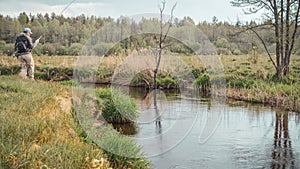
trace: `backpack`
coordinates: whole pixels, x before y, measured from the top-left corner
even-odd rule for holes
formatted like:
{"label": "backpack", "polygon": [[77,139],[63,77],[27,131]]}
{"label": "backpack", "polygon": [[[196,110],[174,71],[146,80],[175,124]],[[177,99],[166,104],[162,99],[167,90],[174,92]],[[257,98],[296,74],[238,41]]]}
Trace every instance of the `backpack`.
{"label": "backpack", "polygon": [[22,34],[18,36],[16,40],[15,46],[14,50],[15,48],[15,53],[18,54],[24,53],[29,51],[29,48],[28,50],[27,45],[28,41],[27,43],[27,37],[24,37],[27,35],[22,35]]}

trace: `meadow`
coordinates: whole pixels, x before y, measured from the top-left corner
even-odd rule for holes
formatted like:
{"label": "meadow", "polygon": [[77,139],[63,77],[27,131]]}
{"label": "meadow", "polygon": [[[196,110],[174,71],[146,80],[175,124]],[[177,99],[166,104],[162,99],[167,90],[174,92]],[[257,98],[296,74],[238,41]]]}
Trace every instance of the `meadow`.
{"label": "meadow", "polygon": [[[291,56],[290,74],[279,80],[275,75],[275,69],[269,59],[269,58],[262,54],[258,54],[254,56],[252,55],[220,55],[219,57],[223,65],[223,69],[225,76],[227,89],[226,94],[228,98],[256,103],[269,104],[273,106],[280,107],[288,110],[299,111],[300,85],[300,55],[295,55]],[[52,81],[71,80],[77,63],[78,56],[35,56],[36,70],[36,78],[38,79]],[[96,72],[96,78],[91,82],[102,83],[110,83],[114,74],[114,72],[119,64],[123,63],[126,58],[125,56],[110,56],[108,57],[103,57],[99,66],[92,71]],[[197,57],[190,55],[177,55],[178,58],[188,66],[187,68],[191,70],[195,78],[196,78],[195,83],[201,87],[201,85],[205,85],[209,86],[208,81],[214,80],[211,74],[208,73],[206,68],[201,60],[201,57]],[[17,74],[19,70],[18,61],[16,58],[2,56],[0,67],[1,74]],[[182,72],[184,68],[175,69],[176,64],[169,71],[161,72],[158,77],[157,83],[162,86],[173,86],[180,80],[179,78],[169,75],[175,72]],[[145,86],[145,81],[152,81],[151,72],[147,71],[138,73],[132,80],[130,85],[135,86]],[[91,75],[90,70],[85,70],[76,73],[81,75],[79,76],[87,77]],[[182,66],[180,63],[178,67]]]}
{"label": "meadow", "polygon": [[[78,57],[76,56],[34,56],[36,67],[36,82],[26,81],[20,82],[20,78],[17,75],[20,69],[18,60],[15,58],[1,55],[0,60],[0,123],[1,127],[0,144],[0,166],[3,168],[71,168],[76,165],[80,168],[148,168],[152,165],[145,159],[140,149],[133,141],[117,137],[117,133],[112,134],[112,137],[107,138],[103,135],[104,140],[108,140],[102,144],[109,144],[108,142],[112,141],[118,146],[125,145],[128,149],[123,150],[127,152],[132,151],[137,158],[125,158],[103,150],[89,138],[78,121],[75,116],[74,105],[72,101],[72,91],[70,85],[74,84],[72,80],[73,71],[76,66]],[[260,55],[254,60],[251,55],[221,55],[219,59],[223,62],[226,79],[227,98],[255,103],[266,104],[276,107],[293,111],[300,112],[300,56],[292,56],[291,65],[291,71],[289,75],[279,80],[274,74],[275,70],[267,57]],[[122,63],[126,57],[120,56],[111,56],[103,58],[101,65],[97,69],[97,78],[98,82],[109,82],[118,64]],[[209,75],[198,57],[195,61],[195,57],[184,55],[179,55],[180,59],[186,63],[191,69],[196,78],[202,83],[198,78],[206,77],[205,82],[209,80]],[[109,96],[106,91],[98,91],[99,98],[94,100],[102,104],[102,106],[109,105],[111,100],[101,101],[101,97]],[[172,83],[177,82],[175,78],[171,76],[165,76],[160,80],[164,83]],[[86,108],[76,108],[81,113],[88,113]],[[108,116],[108,118],[114,119],[115,116]],[[141,82],[137,79],[136,83]]]}
{"label": "meadow", "polygon": [[[0,124],[1,128],[0,143],[0,168],[41,168],[45,169],[60,168],[90,168],[97,169],[120,168],[148,168],[152,165],[144,156],[134,141],[128,138],[120,138],[118,132],[111,131],[108,127],[100,131],[103,135],[101,144],[108,144],[113,148],[118,147],[126,153],[131,154],[130,158],[114,154],[104,149],[92,140],[78,120],[76,115],[80,113],[86,113],[93,114],[86,109],[74,108],[74,104],[72,100],[72,81],[67,81],[53,82],[53,79],[44,79],[37,76],[36,82],[28,80],[20,81],[20,77],[16,75],[20,69],[16,58],[8,57],[1,57],[1,64],[0,87]],[[69,71],[70,68],[76,64],[76,57],[48,57],[43,57],[35,58],[36,67],[47,67],[47,73],[51,74],[50,71],[65,70]],[[104,104],[100,97],[97,100]],[[40,73],[38,69],[35,75]],[[55,78],[59,76],[52,75]],[[112,104],[109,108],[113,108]]]}

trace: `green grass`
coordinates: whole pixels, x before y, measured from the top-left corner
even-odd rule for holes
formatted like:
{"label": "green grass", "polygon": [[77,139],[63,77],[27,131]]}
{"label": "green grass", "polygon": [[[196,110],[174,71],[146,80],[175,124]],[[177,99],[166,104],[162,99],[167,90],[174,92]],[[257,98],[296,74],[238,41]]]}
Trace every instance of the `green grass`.
{"label": "green grass", "polygon": [[290,74],[286,76],[281,79],[278,79],[275,74],[275,70],[272,66],[271,62],[269,62],[267,57],[260,56],[257,63],[246,62],[250,58],[247,56],[223,56],[222,59],[225,67],[225,71],[227,83],[227,96],[234,99],[252,102],[262,103],[280,107],[286,109],[300,112],[300,82],[300,74],[296,72],[298,71],[297,68],[300,64],[299,56],[292,56]]}
{"label": "green grass", "polygon": [[133,99],[128,96],[121,93],[121,91],[117,90],[112,90],[109,88],[97,88],[99,89],[95,89],[96,97],[98,98],[98,102],[99,106],[102,111],[102,115],[106,121],[113,123],[128,123],[133,122],[139,117],[139,113],[137,107],[137,106]]}
{"label": "green grass", "polygon": [[[286,104],[292,100],[297,101],[299,91],[299,87],[296,83],[300,80],[300,57],[296,55],[291,56],[290,74],[288,76],[278,80],[275,75],[275,69],[267,56],[263,54],[259,54],[256,62],[254,62],[250,55],[224,55],[220,56],[222,62],[224,67],[224,72],[226,76],[227,90],[228,96],[235,99],[241,99],[241,95],[255,95],[254,99],[242,99],[246,101],[257,100],[273,100],[269,102],[276,102],[279,100],[284,100]],[[67,74],[60,71],[56,67],[55,63],[59,63],[65,60],[69,61],[68,66],[75,65],[76,57],[53,57],[42,56],[34,58],[37,60],[37,68],[36,77],[43,79],[60,79]],[[92,73],[89,71],[94,71],[98,81],[108,82],[113,74],[113,72],[118,64],[122,63],[125,57],[124,56],[114,57],[110,56],[102,59],[97,71],[91,70],[90,69],[86,70],[76,69],[77,73],[83,78],[88,78]],[[200,58],[190,55],[179,55],[179,58],[188,65],[196,79],[195,83],[199,83],[202,81],[200,77],[206,69],[211,73],[209,65],[205,68]],[[16,73],[18,69],[17,70],[18,60],[4,56],[0,58],[2,62],[0,68],[4,74]],[[164,83],[173,85],[173,83],[181,79],[174,77],[167,79],[163,76],[157,79],[158,84],[165,86]],[[138,73],[137,76],[133,78],[131,83],[136,85],[145,86],[143,79]],[[218,81],[223,82],[222,77],[216,77],[212,74],[209,74],[209,78],[212,84],[219,83]],[[260,86],[264,85],[262,88],[263,93],[269,93],[264,95],[253,94],[253,91],[257,93]],[[48,71],[39,71],[39,67],[47,67],[48,63]],[[58,71],[54,75],[50,76],[50,72],[54,69]],[[151,76],[147,76],[147,80],[150,84],[152,80]],[[296,111],[300,111],[297,105],[295,107]],[[290,89],[294,92],[291,94]]]}
{"label": "green grass", "polygon": [[19,78],[15,76],[0,76],[0,128],[1,132],[0,137],[0,167],[3,168],[67,168],[92,168],[91,165],[92,160],[97,159],[99,160],[105,157],[101,149],[95,145],[82,142],[79,135],[81,129],[75,121],[70,111],[72,106],[70,100],[69,91],[64,87],[57,83],[48,83],[41,81],[34,82],[27,80],[20,82]]}
{"label": "green grass", "polygon": [[[86,89],[79,87],[74,88],[75,95],[74,100],[74,112],[77,118],[79,123],[85,131],[86,141],[92,140],[99,145],[107,156],[111,164],[115,168],[150,168],[151,164],[149,160],[147,160],[142,152],[140,147],[136,145],[135,141],[130,138],[120,134],[109,125],[104,123],[102,118],[95,118],[95,114],[91,113],[99,111],[100,115],[98,113],[97,116],[103,115],[104,119],[106,115],[104,115],[105,111],[109,111],[109,120],[112,115],[114,119],[117,115],[119,118],[124,118],[119,113],[112,100],[112,93],[114,93],[116,98],[123,104],[121,109],[128,110],[132,110],[136,111],[136,107],[132,107],[132,103],[130,98],[125,97],[117,91],[116,93],[113,92],[109,89]],[[95,121],[101,124],[100,127],[95,126]]]}

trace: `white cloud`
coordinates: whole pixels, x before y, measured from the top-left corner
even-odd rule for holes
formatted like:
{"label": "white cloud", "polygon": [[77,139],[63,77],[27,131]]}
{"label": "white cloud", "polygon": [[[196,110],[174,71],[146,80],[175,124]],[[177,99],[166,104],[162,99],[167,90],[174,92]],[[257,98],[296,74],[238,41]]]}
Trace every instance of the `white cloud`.
{"label": "white cloud", "polygon": [[[63,15],[70,16],[77,16],[83,14],[87,16],[95,15],[98,16],[104,16],[119,17],[117,16],[117,12],[115,12],[115,10],[111,5],[103,3],[90,2],[88,3],[74,3],[64,10]],[[67,6],[65,5],[64,5],[61,11],[60,12]],[[61,5],[60,6],[61,8]]]}
{"label": "white cloud", "polygon": [[[121,0],[117,1],[99,0],[78,0],[68,6],[72,0],[57,0],[49,1],[45,0],[41,1],[33,0],[22,1],[12,0],[6,1],[0,0],[0,14],[16,17],[22,12],[30,13],[34,14],[39,13],[52,13],[61,14],[62,10],[64,16],[77,16],[83,14],[87,16],[93,15],[98,16],[105,17],[109,16],[113,18],[117,18],[120,16],[130,16],[145,13],[158,13],[161,2],[160,0],[151,1],[149,0]],[[205,20],[210,22],[215,15],[220,21],[228,21],[235,22],[238,17],[241,21],[245,21],[257,18],[260,15],[245,16],[240,8],[232,7],[228,1],[222,0],[215,0],[211,1],[203,0],[171,0],[167,2],[165,14],[170,14],[170,10],[173,4],[178,3],[175,9],[174,14],[175,17],[183,18],[185,16],[190,16],[197,23]]]}
{"label": "white cloud", "polygon": [[87,16],[93,15],[100,16],[108,16],[117,17],[117,14],[111,5],[103,3],[96,2],[82,3],[72,3],[69,7],[68,4],[52,5],[44,4],[36,2],[30,2],[8,3],[1,1],[0,2],[0,8],[1,14],[16,17],[22,12],[26,12],[27,14],[32,13],[32,14],[41,13],[43,14],[48,13],[62,14],[65,16],[77,16],[83,14]]}

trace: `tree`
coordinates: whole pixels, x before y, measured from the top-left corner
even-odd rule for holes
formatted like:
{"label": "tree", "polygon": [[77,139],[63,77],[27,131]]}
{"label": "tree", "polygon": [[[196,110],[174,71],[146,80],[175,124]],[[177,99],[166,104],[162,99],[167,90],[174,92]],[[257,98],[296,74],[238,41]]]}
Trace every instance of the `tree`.
{"label": "tree", "polygon": [[24,12],[22,13],[20,13],[18,19],[20,23],[23,27],[27,24],[28,24],[29,20],[29,19],[26,13]]}
{"label": "tree", "polygon": [[[259,11],[263,11],[268,20],[270,21],[269,24],[263,24],[259,26],[255,26],[249,27],[246,29],[253,31],[261,41],[266,51],[276,70],[277,77],[280,78],[284,75],[287,75],[289,72],[290,58],[293,50],[297,32],[298,27],[300,4],[300,0],[235,0],[231,1],[232,6],[241,7],[247,7],[246,13],[251,14],[256,13]],[[275,37],[276,48],[275,50],[276,60],[274,61],[267,46],[267,45],[261,35],[257,32],[257,28],[261,26],[265,26],[268,25],[274,28],[273,33]]]}
{"label": "tree", "polygon": [[154,87],[156,90],[157,86],[157,82],[156,80],[159,67],[162,54],[163,49],[167,46],[165,45],[164,44],[164,43],[166,39],[170,29],[172,25],[173,17],[173,12],[176,6],[176,4],[174,5],[173,6],[171,10],[171,15],[169,20],[168,21],[166,26],[167,26],[166,32],[164,33],[163,13],[165,9],[165,6],[166,2],[164,1],[162,1],[162,5],[160,8],[160,32],[159,36],[157,40],[157,47],[155,52],[156,60],[156,66],[154,72]]}

